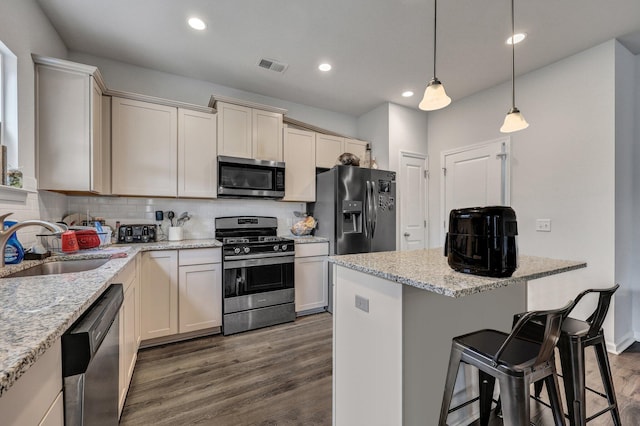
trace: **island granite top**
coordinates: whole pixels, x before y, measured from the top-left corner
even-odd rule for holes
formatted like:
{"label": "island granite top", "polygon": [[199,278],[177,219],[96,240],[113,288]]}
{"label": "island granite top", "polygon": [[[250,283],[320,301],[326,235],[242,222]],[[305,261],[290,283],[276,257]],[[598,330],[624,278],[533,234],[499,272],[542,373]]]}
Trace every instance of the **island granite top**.
{"label": "island granite top", "polygon": [[457,272],[450,268],[442,248],[405,251],[381,252],[356,254],[328,257],[329,262],[351,269],[383,278],[392,281],[451,297],[461,297],[494,289],[516,283],[520,283],[539,278],[586,267],[586,262],[578,261],[560,260],[548,258],[522,255],[518,257],[518,267],[511,277],[503,278],[485,277]]}
{"label": "island granite top", "polygon": [[113,245],[100,249],[84,250],[71,254],[53,256],[43,261],[24,261],[17,265],[8,265],[0,270],[0,277],[49,261],[113,257],[110,261],[95,269],[83,272],[40,276],[0,279],[0,396],[4,394],[39,358],[84,312],[106,289],[112,280],[140,251],[209,248],[222,247],[221,243],[213,238],[200,240],[166,241],[128,245]]}

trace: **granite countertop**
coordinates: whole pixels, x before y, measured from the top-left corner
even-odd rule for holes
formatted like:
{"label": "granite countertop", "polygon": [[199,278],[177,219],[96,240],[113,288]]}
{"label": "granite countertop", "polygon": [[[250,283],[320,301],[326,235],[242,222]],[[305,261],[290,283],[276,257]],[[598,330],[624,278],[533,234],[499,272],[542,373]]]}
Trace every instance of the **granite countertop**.
{"label": "granite countertop", "polygon": [[127,245],[113,245],[102,249],[86,250],[64,255],[50,257],[43,261],[24,261],[17,265],[8,265],[0,270],[0,277],[46,262],[65,260],[114,257],[99,268],[84,272],[15,278],[0,278],[0,396],[10,388],[15,382],[84,312],[106,289],[113,278],[141,251],[221,247],[222,243],[213,239],[198,240],[168,241]]}
{"label": "granite countertop", "polygon": [[490,290],[496,288],[586,267],[586,262],[562,260],[522,255],[518,256],[519,266],[512,276],[507,278],[484,277],[456,272],[450,268],[442,248],[418,250],[368,253],[328,257],[329,262],[368,274],[374,275],[385,279],[451,297],[461,297]]}
{"label": "granite countertop", "polygon": [[322,237],[318,237],[310,235],[304,236],[295,236],[291,234],[287,235],[281,235],[281,237],[285,238],[289,238],[293,240],[296,244],[315,243],[329,242],[330,241],[326,238]]}

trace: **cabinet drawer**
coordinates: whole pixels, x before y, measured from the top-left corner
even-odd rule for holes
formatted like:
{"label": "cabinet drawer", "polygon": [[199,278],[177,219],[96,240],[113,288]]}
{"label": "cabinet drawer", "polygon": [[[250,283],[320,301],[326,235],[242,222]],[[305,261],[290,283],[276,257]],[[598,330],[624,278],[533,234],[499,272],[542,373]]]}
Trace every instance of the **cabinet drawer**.
{"label": "cabinet drawer", "polygon": [[303,243],[295,245],[295,257],[323,256],[329,255],[329,246],[328,242],[321,242],[319,243]]}
{"label": "cabinet drawer", "polygon": [[217,263],[221,262],[221,248],[203,248],[201,249],[187,249],[179,250],[178,260],[179,266],[194,265],[200,264]]}

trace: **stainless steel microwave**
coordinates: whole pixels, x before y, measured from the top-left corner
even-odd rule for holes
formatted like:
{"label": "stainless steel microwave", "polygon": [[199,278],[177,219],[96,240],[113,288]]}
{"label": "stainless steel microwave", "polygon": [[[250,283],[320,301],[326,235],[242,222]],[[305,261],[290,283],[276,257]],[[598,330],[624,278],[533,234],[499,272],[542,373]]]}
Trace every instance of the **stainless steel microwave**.
{"label": "stainless steel microwave", "polygon": [[285,191],[285,163],[281,162],[232,157],[226,156],[218,156],[218,197],[247,197],[276,199],[284,197]]}

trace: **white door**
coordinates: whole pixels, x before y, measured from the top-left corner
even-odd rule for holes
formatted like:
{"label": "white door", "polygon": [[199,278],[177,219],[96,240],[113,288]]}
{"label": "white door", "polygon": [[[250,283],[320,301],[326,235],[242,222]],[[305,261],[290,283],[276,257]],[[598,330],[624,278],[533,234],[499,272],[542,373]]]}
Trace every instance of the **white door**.
{"label": "white door", "polygon": [[427,169],[427,157],[421,154],[401,152],[401,165],[399,177],[400,185],[398,196],[400,203],[400,250],[409,250],[425,248],[427,239],[426,237],[427,223],[427,178],[428,174]]}
{"label": "white door", "polygon": [[443,241],[448,228],[449,212],[453,209],[482,206],[497,205],[509,205],[509,152],[510,142],[509,138],[502,138],[497,140],[481,144],[474,145],[443,153],[441,162],[443,170],[442,189],[442,219],[443,227],[442,237]]}

